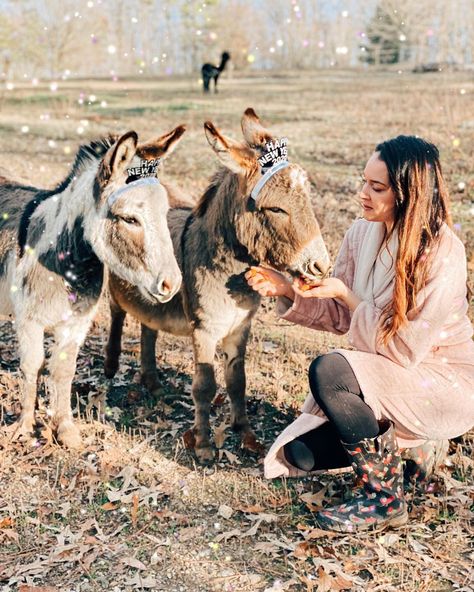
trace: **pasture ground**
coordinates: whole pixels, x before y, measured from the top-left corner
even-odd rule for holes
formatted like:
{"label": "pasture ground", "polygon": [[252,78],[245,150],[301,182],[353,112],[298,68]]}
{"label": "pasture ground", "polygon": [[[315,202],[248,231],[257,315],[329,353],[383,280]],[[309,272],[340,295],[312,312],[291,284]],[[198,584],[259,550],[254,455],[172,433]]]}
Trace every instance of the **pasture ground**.
{"label": "pasture ground", "polygon": [[[46,425],[32,445],[12,444],[4,435],[0,441],[0,590],[105,591],[116,592],[140,590],[179,592],[295,591],[440,592],[473,590],[472,508],[474,495],[473,432],[451,442],[449,459],[425,492],[409,491],[410,521],[404,528],[379,534],[335,536],[313,529],[312,513],[330,500],[348,494],[350,475],[267,482],[262,476],[262,460],[243,453],[236,438],[225,428],[229,409],[221,386],[213,408],[212,425],[220,448],[213,467],[199,467],[180,437],[192,422],[191,380],[192,356],[189,342],[164,335],[159,336],[158,360],[163,386],[161,393],[147,394],[138,382],[139,325],[128,318],[120,373],[110,386],[101,374],[108,315],[105,301],[79,357],[72,398],[86,444],[80,453],[70,453],[52,442]],[[208,118],[233,138],[240,138],[240,116],[251,105],[274,131],[289,138],[290,159],[306,167],[313,185],[314,206],[332,256],[336,253],[345,230],[360,212],[355,197],[363,164],[378,141],[405,132],[427,137],[440,146],[444,169],[453,200],[452,211],[458,233],[466,244],[471,277],[474,269],[474,79],[470,73],[413,74],[406,72],[329,71],[312,73],[222,78],[218,95],[202,96],[197,79],[62,81],[53,92],[48,83],[22,84],[0,91],[0,174],[41,187],[52,187],[66,175],[79,144],[107,133],[135,129],[142,139],[161,134],[182,122],[189,128],[175,154],[165,163],[165,175],[198,196],[218,164],[203,135],[202,124]],[[344,338],[295,327],[276,318],[272,301],[266,301],[257,315],[248,352],[248,401],[253,426],[266,448],[296,413],[307,391],[306,370],[313,357],[336,346],[348,346]],[[0,419],[3,426],[11,424],[19,411],[17,347],[11,323],[0,323]],[[107,395],[106,422],[97,419],[96,404]],[[40,399],[38,417],[45,419],[45,401]]]}

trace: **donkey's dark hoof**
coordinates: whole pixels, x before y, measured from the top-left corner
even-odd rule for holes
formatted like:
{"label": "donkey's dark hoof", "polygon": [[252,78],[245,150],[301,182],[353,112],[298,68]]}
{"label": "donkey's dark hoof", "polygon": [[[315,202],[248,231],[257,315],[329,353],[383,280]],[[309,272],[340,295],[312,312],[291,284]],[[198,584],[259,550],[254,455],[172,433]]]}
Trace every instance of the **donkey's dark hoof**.
{"label": "donkey's dark hoof", "polygon": [[117,372],[119,367],[118,362],[112,361],[108,359],[106,359],[104,363],[104,373],[106,378],[110,379],[114,377]]}
{"label": "donkey's dark hoof", "polygon": [[207,447],[195,448],[195,452],[197,459],[200,464],[208,464],[214,461],[215,457],[215,451],[212,447],[208,446]]}
{"label": "donkey's dark hoof", "polygon": [[159,380],[158,375],[156,371],[152,372],[146,372],[141,374],[141,384],[151,393],[157,396],[163,395],[164,390]]}
{"label": "donkey's dark hoof", "polygon": [[214,460],[215,456],[215,450],[210,446],[196,446],[196,437],[195,432],[193,427],[183,434],[183,440],[184,444],[187,449],[194,449],[197,459],[200,464],[209,464]]}

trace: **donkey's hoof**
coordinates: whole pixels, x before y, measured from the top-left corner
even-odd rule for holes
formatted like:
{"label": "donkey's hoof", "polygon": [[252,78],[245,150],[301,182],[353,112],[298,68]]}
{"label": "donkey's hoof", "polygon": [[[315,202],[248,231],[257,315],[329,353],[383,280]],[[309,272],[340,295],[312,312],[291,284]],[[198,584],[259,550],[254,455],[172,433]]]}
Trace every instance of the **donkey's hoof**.
{"label": "donkey's hoof", "polygon": [[28,441],[34,439],[34,422],[20,417],[18,421],[12,425],[9,431],[11,431],[11,439],[14,441]]}
{"label": "donkey's hoof", "polygon": [[164,391],[161,385],[156,372],[146,372],[141,375],[141,384],[151,393],[156,396],[160,396]]}
{"label": "donkey's hoof", "polygon": [[60,423],[57,428],[56,435],[58,442],[68,448],[73,449],[79,449],[82,444],[82,440],[79,429],[73,422],[72,420],[65,420]]}
{"label": "donkey's hoof", "polygon": [[242,440],[242,448],[251,452],[255,453],[260,454],[264,453],[265,448],[257,439],[253,432],[248,432],[243,435]]}
{"label": "donkey's hoof", "polygon": [[199,463],[201,464],[205,464],[209,463],[213,461],[215,457],[215,450],[209,446],[197,448],[195,448],[195,453]]}
{"label": "donkey's hoof", "polygon": [[106,358],[104,362],[104,373],[106,378],[110,379],[114,377],[118,370],[119,365],[117,361]]}

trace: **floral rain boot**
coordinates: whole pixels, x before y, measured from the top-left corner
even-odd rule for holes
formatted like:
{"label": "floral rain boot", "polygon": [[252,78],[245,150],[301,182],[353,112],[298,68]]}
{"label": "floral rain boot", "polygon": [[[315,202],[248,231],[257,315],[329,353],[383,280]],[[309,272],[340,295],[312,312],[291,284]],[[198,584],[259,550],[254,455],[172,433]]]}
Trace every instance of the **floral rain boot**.
{"label": "floral rain boot", "polygon": [[408,515],[403,494],[403,473],[402,462],[395,436],[393,424],[387,420],[383,420],[378,422],[380,427],[379,435],[373,438],[368,438],[353,444],[342,443],[352,460],[352,465],[358,482],[362,484],[360,489],[350,501],[321,511],[316,514],[316,526],[322,529],[349,533],[367,530],[380,530],[388,526],[397,527],[407,523]]}
{"label": "floral rain boot", "polygon": [[405,485],[416,482],[421,483],[428,480],[434,472],[446,459],[449,447],[449,440],[428,440],[420,445],[412,448],[404,449],[402,456],[405,465],[404,472],[404,477]]}

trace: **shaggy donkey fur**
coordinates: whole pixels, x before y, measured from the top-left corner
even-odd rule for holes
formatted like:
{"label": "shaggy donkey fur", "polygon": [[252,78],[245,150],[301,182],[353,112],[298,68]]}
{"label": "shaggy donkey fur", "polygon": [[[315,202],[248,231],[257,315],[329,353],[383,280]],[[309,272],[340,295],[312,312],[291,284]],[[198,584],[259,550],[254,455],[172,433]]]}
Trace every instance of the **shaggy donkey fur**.
{"label": "shaggy donkey fur", "polygon": [[105,364],[106,375],[111,378],[118,368],[123,320],[127,312],[142,322],[142,377],[148,387],[153,390],[158,386],[155,356],[155,342],[158,329],[178,335],[189,335],[193,339],[195,367],[192,390],[195,407],[195,424],[188,440],[194,441],[196,454],[201,461],[212,460],[214,453],[209,437],[209,412],[216,390],[214,367],[216,347],[220,341],[224,354],[225,380],[232,407],[232,425],[242,432],[244,446],[255,451],[259,446],[249,424],[245,403],[246,382],[244,364],[245,352],[252,319],[258,308],[261,297],[248,286],[244,276],[250,265],[260,263],[279,269],[300,272],[307,267],[324,275],[329,267],[329,259],[311,203],[309,185],[306,175],[299,165],[293,164],[275,174],[262,190],[256,203],[249,195],[261,175],[257,159],[263,146],[274,137],[261,125],[253,109],[247,109],[242,119],[242,128],[246,142],[239,143],[226,138],[208,121],[205,125],[205,132],[208,140],[224,167],[216,173],[200,201],[194,208],[171,207],[168,220],[176,255],[183,274],[182,289],[172,301],[164,305],[144,300],[133,286],[111,273],[110,282],[112,321]]}
{"label": "shaggy donkey fur", "polygon": [[166,303],[179,290],[181,279],[166,221],[169,206],[166,192],[156,180],[146,179],[127,185],[127,168],[135,156],[144,158],[150,151],[161,157],[171,150],[185,131],[181,126],[157,140],[138,146],[136,132],[129,132],[118,139],[107,138],[80,148],[69,176],[54,190],[41,190],[2,179],[0,183],[0,211],[4,214],[0,226],[0,314],[15,317],[20,351],[20,366],[23,377],[22,412],[14,430],[14,438],[29,437],[33,431],[38,377],[44,361],[44,331],[53,331],[54,343],[48,363],[49,375],[46,383],[50,398],[52,426],[59,441],[70,447],[78,447],[81,441],[79,429],[73,422],[70,401],[71,385],[75,370],[77,353],[95,313],[104,282],[104,264],[117,276],[137,286],[137,290],[150,301]]}

